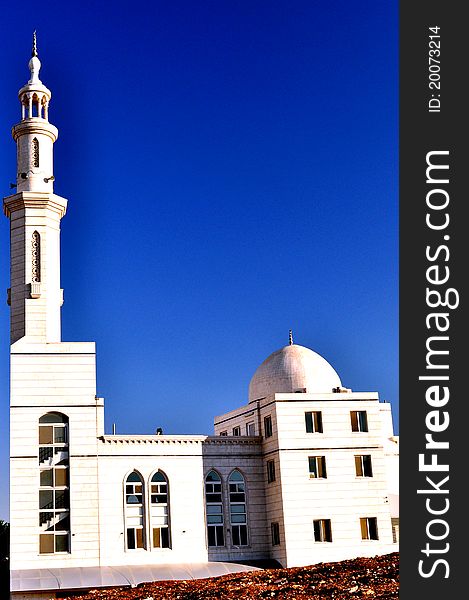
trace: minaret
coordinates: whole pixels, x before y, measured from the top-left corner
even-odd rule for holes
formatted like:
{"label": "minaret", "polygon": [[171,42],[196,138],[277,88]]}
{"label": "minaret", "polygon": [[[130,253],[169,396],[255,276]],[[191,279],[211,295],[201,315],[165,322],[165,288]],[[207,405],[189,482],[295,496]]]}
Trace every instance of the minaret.
{"label": "minaret", "polygon": [[18,92],[21,108],[21,121],[12,128],[12,135],[17,145],[17,174],[16,193],[4,199],[4,211],[11,223],[11,287],[8,291],[8,303],[11,308],[11,344],[22,338],[29,342],[59,342],[61,338],[60,313],[63,297],[60,287],[60,220],[66,211],[67,201],[53,193],[53,145],[58,135],[58,129],[48,121],[51,92],[39,79],[41,64],[37,54],[36,35],[34,31],[33,38],[32,56],[29,62],[30,79]]}

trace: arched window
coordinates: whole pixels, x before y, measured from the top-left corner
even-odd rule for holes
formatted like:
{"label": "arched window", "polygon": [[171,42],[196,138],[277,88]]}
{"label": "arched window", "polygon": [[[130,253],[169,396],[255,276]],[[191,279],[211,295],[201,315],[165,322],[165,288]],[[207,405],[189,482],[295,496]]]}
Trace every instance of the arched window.
{"label": "arched window", "polygon": [[208,547],[220,546],[224,546],[224,522],[223,511],[222,488],[222,483],[219,474],[212,469],[207,475],[205,479],[205,493],[206,505]]}
{"label": "arched window", "polygon": [[158,471],[151,477],[150,490],[150,513],[152,537],[152,542],[153,548],[170,548],[170,542],[169,513],[168,479],[163,472]]}
{"label": "arched window", "polygon": [[31,274],[33,283],[39,283],[41,280],[41,267],[40,260],[41,256],[41,251],[40,234],[35,230],[32,235],[31,246],[31,264],[32,272]]}
{"label": "arched window", "polygon": [[129,550],[142,549],[145,547],[144,524],[144,486],[142,476],[136,471],[134,471],[127,476],[125,483],[125,511],[126,533],[126,548]]}
{"label": "arched window", "polygon": [[247,515],[246,506],[246,498],[245,481],[243,476],[238,470],[234,470],[229,477],[229,492],[230,518],[232,537],[232,544],[235,546],[244,546],[248,545]]}
{"label": "arched window", "polygon": [[62,413],[51,412],[42,416],[39,420],[39,548],[40,554],[66,553],[70,551],[70,511],[69,488],[69,459],[68,436],[68,417]]}
{"label": "arched window", "polygon": [[31,153],[32,167],[34,167],[38,168],[39,166],[39,142],[37,138],[33,138],[32,142],[31,143]]}

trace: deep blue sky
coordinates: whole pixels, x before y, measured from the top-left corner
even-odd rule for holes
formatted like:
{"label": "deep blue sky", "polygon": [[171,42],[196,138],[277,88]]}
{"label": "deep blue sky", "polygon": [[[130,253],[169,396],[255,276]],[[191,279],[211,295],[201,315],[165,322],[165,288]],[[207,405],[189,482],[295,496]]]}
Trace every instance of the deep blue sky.
{"label": "deep blue sky", "polygon": [[[119,433],[152,433],[158,425],[167,433],[212,433],[212,417],[246,403],[248,384],[257,366],[271,353],[288,342],[288,330],[292,327],[296,342],[318,351],[336,368],[344,385],[356,391],[375,391],[392,403],[397,429],[398,405],[398,140],[397,2],[309,0],[270,1],[41,2],[26,1],[9,4],[8,17],[0,21],[0,180],[4,196],[15,179],[15,147],[9,132],[21,115],[16,91],[27,81],[32,30],[37,29],[42,81],[53,91],[49,120],[60,129],[55,148],[55,192],[69,199],[69,210],[62,222],[63,341],[97,341],[98,394],[106,398],[106,431],[116,422]],[[0,470],[8,472],[8,306],[0,304]],[[9,287],[9,222],[4,216],[0,223],[0,290]],[[7,489],[1,486],[0,518],[7,518]]]}

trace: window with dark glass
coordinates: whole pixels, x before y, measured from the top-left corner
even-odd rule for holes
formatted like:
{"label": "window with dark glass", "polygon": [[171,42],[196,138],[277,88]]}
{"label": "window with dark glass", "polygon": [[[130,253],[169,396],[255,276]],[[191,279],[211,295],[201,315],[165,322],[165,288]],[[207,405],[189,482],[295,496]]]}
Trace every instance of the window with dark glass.
{"label": "window with dark glass", "polygon": [[305,424],[307,433],[323,433],[322,415],[322,411],[310,411],[305,413]]}
{"label": "window with dark glass", "polygon": [[368,432],[368,426],[367,415],[366,411],[350,411],[352,431],[355,432]]}
{"label": "window with dark glass", "polygon": [[241,436],[241,427],[239,426],[234,426],[232,430],[232,435],[235,436]]}
{"label": "window with dark glass", "polygon": [[330,519],[320,519],[318,520],[314,520],[313,522],[314,540],[317,542],[332,542],[332,538],[331,521]]}
{"label": "window with dark glass", "polygon": [[158,471],[151,477],[150,488],[150,512],[152,535],[152,542],[153,548],[170,548],[169,511],[168,480],[163,472]]}
{"label": "window with dark glass", "polygon": [[363,517],[365,518],[360,518],[361,536],[363,540],[379,540],[378,536],[377,519],[376,517]]}
{"label": "window with dark glass", "polygon": [[271,536],[272,546],[275,546],[280,545],[280,531],[279,524],[278,522],[274,522],[272,523],[271,524]]}
{"label": "window with dark glass", "polygon": [[137,471],[132,471],[125,480],[125,510],[126,532],[126,548],[129,550],[145,549],[144,521],[144,488],[143,479]]}
{"label": "window with dark glass", "polygon": [[271,437],[272,435],[272,419],[270,415],[264,417],[264,434],[265,438]]}
{"label": "window with dark glass", "polygon": [[355,455],[355,461],[356,477],[373,477],[372,468],[371,455]]}
{"label": "window with dark glass", "polygon": [[38,500],[39,510],[39,554],[65,553],[70,551],[70,511],[68,429],[68,418],[61,413],[52,412],[44,415],[39,419],[39,430],[38,434],[39,448],[39,496]]}
{"label": "window with dark glass", "polygon": [[246,507],[246,498],[245,481],[243,476],[238,470],[234,470],[231,474],[228,481],[229,487],[230,521],[231,526],[232,542],[233,546],[244,546],[248,545],[247,514]]}
{"label": "window with dark glass", "polygon": [[308,456],[309,466],[309,470],[310,478],[327,478],[326,465],[326,460],[324,456]]}
{"label": "window with dark glass", "polygon": [[256,435],[255,430],[255,423],[253,422],[248,422],[246,425],[246,435],[249,436],[254,436]]}
{"label": "window with dark glass", "polygon": [[207,475],[205,479],[205,493],[206,507],[207,529],[207,539],[209,547],[224,546],[224,517],[223,512],[222,483],[219,474],[212,469]]}
{"label": "window with dark glass", "polygon": [[275,481],[276,477],[275,468],[275,464],[274,460],[268,460],[266,464],[267,466],[267,479],[268,483]]}

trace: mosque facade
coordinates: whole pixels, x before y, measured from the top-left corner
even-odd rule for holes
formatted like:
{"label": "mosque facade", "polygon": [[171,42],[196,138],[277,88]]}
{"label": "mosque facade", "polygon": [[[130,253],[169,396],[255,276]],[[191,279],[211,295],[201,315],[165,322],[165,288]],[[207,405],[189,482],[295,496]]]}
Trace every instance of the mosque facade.
{"label": "mosque facade", "polygon": [[11,502],[11,598],[49,600],[75,590],[136,583],[154,578],[184,578],[238,571],[271,559],[286,567],[394,552],[398,547],[398,438],[394,436],[390,404],[379,400],[377,392],[356,392],[344,387],[334,368],[318,353],[292,342],[267,357],[250,381],[248,403],[214,419],[214,435],[106,435],[104,428],[104,400],[96,395],[95,342],[65,342],[61,340],[60,223],[67,209],[67,200],[53,193],[53,145],[59,132],[49,121],[50,90],[39,80],[40,63],[34,43],[28,83],[20,89],[21,121],[11,129],[17,148],[17,180],[15,193],[4,199],[4,211],[11,224],[11,286],[8,292],[11,320],[10,498]]}

